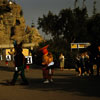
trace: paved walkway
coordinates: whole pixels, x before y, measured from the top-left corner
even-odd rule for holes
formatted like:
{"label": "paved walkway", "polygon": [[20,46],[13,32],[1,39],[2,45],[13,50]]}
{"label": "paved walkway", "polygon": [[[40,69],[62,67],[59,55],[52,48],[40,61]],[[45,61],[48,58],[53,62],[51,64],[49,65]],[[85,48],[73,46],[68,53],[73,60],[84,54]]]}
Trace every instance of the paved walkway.
{"label": "paved walkway", "polygon": [[47,84],[43,84],[42,81],[42,71],[39,69],[30,69],[29,72],[26,72],[26,76],[30,84],[28,86],[24,86],[20,85],[21,80],[19,78],[16,85],[14,86],[7,86],[6,84],[6,80],[11,80],[13,75],[13,71],[10,69],[6,67],[0,67],[0,100],[100,100],[100,78],[98,77],[78,77],[76,72],[74,71],[76,70],[67,70],[61,71],[57,69],[55,70],[54,77],[54,83]]}

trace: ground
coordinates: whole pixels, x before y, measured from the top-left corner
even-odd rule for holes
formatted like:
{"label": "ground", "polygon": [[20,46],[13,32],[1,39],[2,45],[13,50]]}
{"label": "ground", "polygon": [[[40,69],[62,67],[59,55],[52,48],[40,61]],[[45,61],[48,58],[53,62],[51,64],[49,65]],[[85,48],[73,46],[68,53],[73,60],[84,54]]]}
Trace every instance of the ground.
{"label": "ground", "polygon": [[100,100],[100,77],[92,76],[94,77],[88,77],[86,76],[82,77],[76,76],[79,74],[74,70],[68,70],[60,71],[59,69],[55,69],[54,76],[54,81],[53,83],[45,84],[43,83],[42,76],[42,70],[38,68],[32,68],[25,72],[27,78],[29,82],[29,85],[27,86],[20,85],[21,81],[20,76],[15,86],[8,86],[6,83],[7,80],[11,80],[13,75],[13,70],[10,68],[6,66],[4,67],[0,67],[0,100]]}

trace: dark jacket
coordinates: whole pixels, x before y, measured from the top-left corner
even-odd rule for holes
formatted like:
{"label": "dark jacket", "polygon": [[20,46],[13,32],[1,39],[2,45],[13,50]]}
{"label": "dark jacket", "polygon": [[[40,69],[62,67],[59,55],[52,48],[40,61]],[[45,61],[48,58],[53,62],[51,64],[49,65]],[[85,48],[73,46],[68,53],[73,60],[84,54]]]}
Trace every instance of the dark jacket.
{"label": "dark jacket", "polygon": [[16,54],[14,58],[15,60],[15,66],[18,67],[24,65],[25,59],[24,55],[21,53],[17,54]]}

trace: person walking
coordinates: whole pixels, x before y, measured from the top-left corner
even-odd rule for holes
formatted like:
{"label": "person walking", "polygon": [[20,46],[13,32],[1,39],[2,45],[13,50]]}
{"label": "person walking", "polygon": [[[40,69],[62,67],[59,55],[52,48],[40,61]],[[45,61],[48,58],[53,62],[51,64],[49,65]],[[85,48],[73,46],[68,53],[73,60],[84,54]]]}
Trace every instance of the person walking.
{"label": "person walking", "polygon": [[24,70],[25,68],[25,64],[24,66],[25,62],[25,58],[23,54],[22,53],[22,47],[21,49],[20,45],[17,45],[16,49],[15,50],[15,54],[14,58],[15,64],[15,70],[12,81],[7,83],[9,83],[9,85],[15,85],[17,79],[20,74],[21,77],[23,82],[22,85],[28,85],[28,82],[25,76]]}

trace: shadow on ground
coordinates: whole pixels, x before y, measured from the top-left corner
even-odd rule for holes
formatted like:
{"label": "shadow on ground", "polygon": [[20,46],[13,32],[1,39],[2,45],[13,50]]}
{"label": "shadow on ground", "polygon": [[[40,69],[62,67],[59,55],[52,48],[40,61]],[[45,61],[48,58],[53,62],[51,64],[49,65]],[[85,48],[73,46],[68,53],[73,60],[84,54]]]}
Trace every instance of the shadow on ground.
{"label": "shadow on ground", "polygon": [[100,77],[94,77],[96,76],[92,77],[81,77],[71,76],[73,75],[69,76],[69,74],[67,77],[67,75],[63,78],[54,78],[54,82],[52,83],[46,84],[42,83],[41,79],[28,79],[30,83],[30,85],[25,87],[25,89],[36,90],[34,89],[42,91],[48,91],[46,92],[51,91],[56,91],[69,92],[74,93],[78,95],[85,96],[89,96],[93,97],[91,96],[95,97],[93,96],[98,97],[100,97],[100,91],[99,93],[100,89]]}
{"label": "shadow on ground", "polygon": [[[36,78],[28,78],[30,84],[27,86],[22,87],[25,89],[32,90],[36,90],[49,92],[50,91],[56,92],[57,91],[64,92],[68,92],[72,93],[76,95],[85,96],[96,97],[100,97],[100,77],[93,76],[89,77],[79,77],[75,75],[75,71],[74,74],[71,70],[69,73],[63,73],[65,72],[56,71],[58,72],[54,74],[54,82],[52,83],[47,84],[43,84],[43,83],[42,79],[38,77],[39,78],[34,77]],[[1,67],[0,65],[0,70],[11,71],[13,71],[13,69],[8,67]],[[7,85],[5,81],[1,83],[0,84],[4,86]],[[17,85],[19,85],[18,83]]]}

